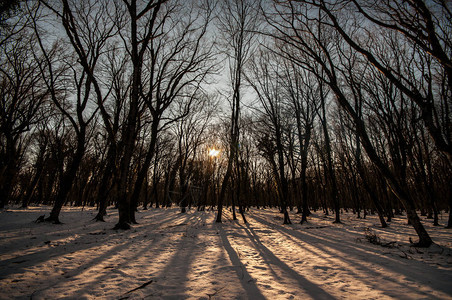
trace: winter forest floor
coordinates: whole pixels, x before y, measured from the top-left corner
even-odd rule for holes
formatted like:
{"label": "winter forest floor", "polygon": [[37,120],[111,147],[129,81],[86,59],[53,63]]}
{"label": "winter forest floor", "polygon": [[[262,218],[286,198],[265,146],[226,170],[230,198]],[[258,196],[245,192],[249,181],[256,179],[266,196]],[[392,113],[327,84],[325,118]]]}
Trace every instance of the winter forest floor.
{"label": "winter forest floor", "polygon": [[[333,216],[326,217],[320,212],[314,214],[307,224],[299,225],[299,215],[291,215],[294,225],[282,225],[282,218],[276,211],[251,209],[247,214],[249,224],[243,224],[242,220],[232,221],[231,212],[227,211],[223,224],[215,223],[215,211],[199,212],[193,209],[182,215],[177,208],[143,210],[137,213],[138,224],[128,231],[115,231],[111,229],[117,220],[117,211],[110,208],[105,223],[91,221],[96,212],[93,208],[64,207],[60,219],[65,224],[59,225],[32,222],[41,215],[50,213],[50,207],[31,207],[25,210],[11,208],[0,212],[0,299],[53,299],[60,298],[83,299],[272,299],[385,299],[393,298],[412,299],[452,299],[452,230],[433,226],[430,220],[423,221],[436,244],[427,249],[409,247],[409,237],[416,241],[413,227],[406,225],[406,218],[395,218],[389,228],[380,229],[376,215],[360,220],[350,213],[342,215],[343,224],[332,224]],[[370,228],[383,244],[393,242],[386,247],[370,243],[365,235],[365,228]],[[441,222],[445,222],[447,216],[443,214]]]}

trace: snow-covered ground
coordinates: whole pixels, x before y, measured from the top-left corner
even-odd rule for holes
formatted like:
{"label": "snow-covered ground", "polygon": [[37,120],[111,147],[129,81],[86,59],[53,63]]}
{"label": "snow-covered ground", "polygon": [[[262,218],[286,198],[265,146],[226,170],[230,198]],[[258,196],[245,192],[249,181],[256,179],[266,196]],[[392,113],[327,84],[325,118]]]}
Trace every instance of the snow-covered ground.
{"label": "snow-covered ground", "polygon": [[[428,249],[409,248],[409,237],[416,241],[414,230],[401,218],[394,219],[389,228],[381,229],[375,216],[369,216],[365,221],[350,214],[343,214],[344,224],[332,224],[333,219],[317,212],[307,224],[282,225],[282,217],[274,210],[251,210],[247,214],[249,224],[231,220],[231,214],[228,210],[223,224],[215,223],[215,211],[199,212],[192,210],[182,215],[177,208],[148,210],[137,213],[138,224],[128,231],[115,231],[111,229],[117,220],[117,211],[109,209],[106,223],[91,221],[96,212],[91,208],[63,208],[60,220],[65,224],[59,225],[32,222],[41,215],[49,213],[51,207],[31,207],[26,210],[11,208],[0,213],[0,299],[54,299],[61,298],[84,299],[187,299],[390,299],[452,299],[452,230],[441,227],[433,227],[430,220],[423,221],[436,244]],[[392,242],[392,248],[369,243],[364,235],[367,227],[385,243]],[[292,221],[296,223],[300,216],[292,215]],[[442,224],[447,219],[443,214]]]}

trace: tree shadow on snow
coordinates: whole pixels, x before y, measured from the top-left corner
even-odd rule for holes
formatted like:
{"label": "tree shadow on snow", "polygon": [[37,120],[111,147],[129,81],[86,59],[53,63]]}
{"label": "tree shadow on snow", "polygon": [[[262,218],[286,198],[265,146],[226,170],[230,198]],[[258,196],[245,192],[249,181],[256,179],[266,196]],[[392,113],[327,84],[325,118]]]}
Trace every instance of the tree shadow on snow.
{"label": "tree shadow on snow", "polygon": [[[381,285],[385,282],[392,285],[396,285],[410,289],[413,287],[401,282],[397,282],[388,274],[383,271],[378,271],[365,265],[362,261],[372,261],[380,266],[393,272],[404,276],[406,281],[411,282],[419,282],[430,287],[434,290],[443,292],[447,294],[452,294],[452,288],[449,283],[451,276],[445,271],[424,263],[415,261],[406,261],[405,259],[392,256],[382,255],[381,249],[376,249],[374,245],[364,243],[356,243],[352,245],[343,240],[343,238],[338,231],[332,231],[328,232],[322,231],[321,235],[315,232],[310,232],[306,230],[302,231],[270,222],[258,216],[253,215],[253,219],[263,225],[271,228],[288,239],[293,241],[303,250],[309,252],[314,256],[323,256],[322,258],[330,261],[332,265],[340,268],[350,273],[358,275],[355,270],[366,273],[368,276],[359,278],[360,281],[378,290]],[[328,258],[338,258],[342,264],[339,265]],[[399,291],[395,288],[395,295],[388,296],[400,296]],[[434,272],[426,272],[427,269],[434,269]],[[371,280],[379,277],[379,281]]]}
{"label": "tree shadow on snow", "polygon": [[237,275],[244,290],[246,291],[248,299],[263,299],[264,297],[257,286],[255,282],[247,271],[245,267],[242,263],[236,252],[231,245],[228,239],[227,234],[223,228],[222,224],[218,224],[219,233],[222,241],[223,246],[228,254],[230,260],[233,266],[241,266],[241,269],[235,268]]}

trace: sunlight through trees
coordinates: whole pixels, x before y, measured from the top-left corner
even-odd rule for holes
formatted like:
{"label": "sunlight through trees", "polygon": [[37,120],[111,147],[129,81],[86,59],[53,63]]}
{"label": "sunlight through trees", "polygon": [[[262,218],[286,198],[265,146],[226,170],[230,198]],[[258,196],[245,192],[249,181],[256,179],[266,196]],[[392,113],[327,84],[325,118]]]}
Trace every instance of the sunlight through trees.
{"label": "sunlight through trees", "polygon": [[[358,219],[377,213],[382,228],[389,225],[394,216],[403,214],[419,236],[416,246],[428,247],[434,242],[422,222],[424,218],[433,219],[434,225],[452,228],[452,60],[451,4],[446,1],[389,1],[345,0],[341,1],[199,0],[107,1],[35,0],[0,6],[0,207],[39,205],[51,205],[53,209],[45,221],[58,224],[63,206],[97,206],[96,221],[105,221],[107,208],[113,204],[119,211],[115,229],[129,229],[137,222],[135,213],[140,209],[179,206],[181,215],[194,206],[199,210],[217,209],[216,222],[220,223],[226,210],[231,210],[234,221],[238,210],[245,224],[248,208],[278,208],[283,224],[309,222],[311,212],[334,213],[334,223],[343,223],[342,213],[352,211]],[[447,222],[439,217],[444,211],[450,214]],[[289,215],[295,208],[301,220]]]}

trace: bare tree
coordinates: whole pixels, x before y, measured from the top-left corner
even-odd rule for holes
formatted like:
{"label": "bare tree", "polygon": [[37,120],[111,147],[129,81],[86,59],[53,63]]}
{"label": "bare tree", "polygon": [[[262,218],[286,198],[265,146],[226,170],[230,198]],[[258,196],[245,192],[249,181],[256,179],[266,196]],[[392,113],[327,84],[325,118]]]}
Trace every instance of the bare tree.
{"label": "bare tree", "polygon": [[[336,67],[337,63],[333,55],[334,47],[326,42],[328,33],[330,42],[337,39],[337,35],[328,31],[324,25],[324,16],[320,13],[318,19],[312,18],[312,11],[307,14],[309,7],[304,4],[300,5],[290,2],[288,5],[280,7],[279,15],[278,19],[272,19],[272,26],[277,33],[271,35],[286,45],[288,50],[284,52],[286,56],[292,59],[298,64],[311,71],[318,76],[320,80],[326,82],[333,93],[339,106],[346,112],[354,122],[364,148],[368,156],[377,167],[386,179],[393,192],[404,205],[408,215],[408,218],[415,229],[419,237],[418,246],[428,246],[433,242],[421,222],[416,212],[416,206],[406,189],[403,188],[393,172],[384,163],[378,155],[369,137],[365,124],[348,100],[341,86]],[[303,60],[293,55],[293,48],[308,56],[310,60]],[[322,35],[318,28],[322,28]],[[285,32],[287,28],[291,32]],[[322,68],[320,73],[318,68]]]}
{"label": "bare tree", "polygon": [[[268,52],[260,51],[256,59],[252,61],[250,68],[251,77],[248,81],[255,91],[263,108],[263,114],[268,121],[266,122],[269,126],[268,143],[274,143],[274,147],[276,154],[276,161],[270,161],[274,168],[274,175],[278,183],[278,192],[281,210],[284,215],[283,224],[291,224],[290,218],[287,210],[289,193],[287,177],[285,169],[286,163],[285,157],[284,132],[287,127],[284,123],[287,122],[287,117],[283,115],[284,100],[282,94],[279,92],[282,87],[280,76],[282,71],[278,66],[279,61],[272,58]],[[266,157],[270,158],[270,151]]]}
{"label": "bare tree", "polygon": [[238,168],[239,126],[240,117],[244,66],[252,51],[255,38],[254,32],[257,28],[258,24],[258,13],[257,9],[259,2],[258,0],[229,0],[223,2],[218,17],[219,29],[223,36],[223,41],[225,48],[225,54],[228,60],[231,89],[231,111],[230,138],[228,155],[228,160],[226,172],[222,182],[218,202],[218,210],[216,222],[221,222],[223,205],[227,187],[233,171],[234,164]]}
{"label": "bare tree", "polygon": [[38,183],[45,170],[44,166],[48,161],[50,154],[48,150],[50,142],[50,138],[47,132],[47,126],[43,125],[40,129],[39,127],[36,134],[37,148],[36,159],[34,163],[32,168],[34,173],[26,190],[23,196],[22,201],[22,208],[27,208],[32,198]]}
{"label": "bare tree", "polygon": [[333,155],[332,144],[330,134],[330,130],[328,126],[327,117],[326,104],[328,97],[329,92],[325,91],[325,87],[323,81],[319,79],[320,104],[321,102],[320,109],[318,114],[321,124],[325,148],[325,178],[329,184],[330,188],[330,199],[331,199],[335,214],[335,219],[334,223],[341,223],[340,216],[340,203],[338,197],[337,178],[336,180],[335,164],[333,160]]}
{"label": "bare tree", "polygon": [[43,56],[33,56],[33,50],[37,45],[37,40],[26,30],[25,29],[10,35],[8,39],[3,41],[0,46],[0,93],[1,97],[0,106],[0,207],[4,207],[8,201],[13,183],[19,169],[20,158],[24,150],[24,134],[32,129],[32,128],[45,117],[41,110],[44,104],[49,98],[49,92],[43,83],[43,79],[40,75],[39,68],[40,64],[46,63]]}
{"label": "bare tree", "polygon": [[282,85],[286,91],[289,102],[289,106],[293,113],[296,123],[296,133],[298,140],[298,145],[301,156],[301,163],[300,176],[302,195],[302,216],[301,223],[307,222],[307,218],[309,213],[308,201],[309,195],[307,179],[308,158],[314,124],[319,108],[320,99],[319,88],[316,78],[292,62],[287,60],[283,60],[284,69],[282,79]]}
{"label": "bare tree", "polygon": [[[339,70],[347,84],[348,88],[347,92],[349,98],[353,99],[354,103],[354,108],[359,118],[364,119],[364,107],[367,102],[370,111],[374,111],[373,107],[366,99],[371,98],[377,103],[381,100],[376,95],[380,92],[376,92],[373,97],[366,97],[366,90],[372,92],[381,90],[375,78],[379,78],[378,75],[372,72],[369,73],[369,65],[360,60],[358,54],[347,50],[347,48],[343,49],[339,48],[341,55],[339,56],[341,68]],[[351,127],[353,133],[350,137],[349,147],[353,155],[346,154],[349,168],[352,170],[352,182],[356,185],[358,178],[356,178],[357,174],[361,178],[361,182],[372,201],[377,211],[382,227],[387,227],[387,223],[384,219],[384,214],[382,201],[377,198],[375,191],[371,186],[363,164],[362,149],[359,135],[354,128],[354,121],[344,113],[340,112],[341,125],[343,134],[347,131],[344,127]],[[387,132],[383,129],[378,129],[371,134],[375,137],[377,132]],[[344,122],[350,124],[345,126]],[[354,195],[358,192],[354,190]],[[358,206],[358,217],[359,215],[359,208]],[[357,194],[352,197],[356,198]],[[357,198],[355,201],[358,202]]]}
{"label": "bare tree", "polygon": [[181,212],[184,213],[188,204],[187,200],[190,196],[189,191],[192,173],[194,166],[193,164],[200,151],[200,146],[206,142],[206,133],[216,106],[212,101],[213,100],[210,96],[205,96],[192,103],[192,111],[171,128],[174,133],[177,140],[177,149],[178,154],[181,158],[181,163],[179,167],[179,186]]}
{"label": "bare tree", "polygon": [[105,106],[103,117],[103,123],[107,125],[103,128],[104,134],[103,133],[107,149],[104,161],[105,162],[101,177],[95,202],[100,206],[97,214],[94,219],[98,221],[104,221],[108,202],[115,187],[115,181],[118,175],[117,169],[119,157],[122,150],[118,142],[120,129],[124,122],[125,108],[130,87],[129,76],[128,77],[129,58],[126,52],[121,49],[114,43],[107,52],[102,64],[105,71],[101,73],[106,79],[105,85],[107,90],[112,91],[106,97],[109,102],[101,102],[100,105]]}
{"label": "bare tree", "polygon": [[[452,140],[450,111],[452,103],[452,59],[451,55],[452,43],[451,33],[449,29],[450,20],[452,15],[450,3],[446,1],[438,1],[426,2],[421,0],[405,1],[383,1],[373,6],[368,6],[366,1],[354,1],[349,1],[354,9],[358,9],[361,15],[379,28],[400,33],[405,37],[407,42],[420,57],[427,55],[433,57],[439,70],[423,73],[428,82],[427,88],[418,85],[417,81],[380,60],[374,49],[367,44],[363,44],[345,29],[335,12],[334,8],[323,1],[313,1],[313,4],[323,10],[328,17],[331,24],[348,44],[356,51],[360,53],[404,94],[419,107],[422,113],[421,117],[437,148],[445,154],[450,163],[452,159]],[[443,77],[439,94],[434,92],[435,76]],[[452,227],[452,215],[449,215],[449,222],[448,227]],[[452,207],[452,195],[450,197],[448,206]],[[452,192],[452,182],[449,188]]]}
{"label": "bare tree", "polygon": [[26,31],[29,25],[30,20],[26,11],[22,8],[20,4],[20,0],[1,1],[0,8],[0,46],[2,46],[9,41],[14,38],[15,35],[19,35]]}
{"label": "bare tree", "polygon": [[[144,162],[139,170],[132,194],[132,201],[136,201],[139,197],[142,185],[154,155],[159,132],[190,114],[193,102],[197,102],[202,95],[201,86],[208,75],[216,69],[213,60],[212,44],[206,38],[206,34],[211,18],[212,9],[210,1],[205,1],[203,10],[195,2],[186,8],[177,2],[165,6],[166,11],[153,27],[153,37],[150,41],[143,62],[143,69],[147,71],[147,75],[142,77],[142,84],[140,88],[140,96],[149,112],[152,118],[148,150]],[[131,221],[134,222],[134,208],[131,212]],[[135,202],[132,206],[136,206]]]}
{"label": "bare tree", "polygon": [[[67,199],[77,175],[78,170],[83,158],[90,133],[89,126],[96,114],[97,110],[91,107],[91,88],[95,89],[98,101],[102,102],[99,86],[92,73],[100,56],[100,50],[108,35],[103,37],[105,39],[95,39],[94,43],[98,42],[99,44],[89,44],[92,40],[88,38],[89,32],[82,31],[85,35],[79,36],[80,29],[76,25],[75,17],[68,2],[63,0],[61,12],[44,1],[45,7],[53,12],[60,18],[66,33],[80,61],[83,61],[80,68],[73,63],[73,55],[66,56],[65,49],[55,42],[49,50],[44,44],[42,36],[43,29],[37,18],[44,10],[37,9],[29,12],[33,15],[33,23],[34,31],[39,43],[39,50],[45,58],[46,65],[40,65],[40,71],[50,92],[51,98],[55,106],[71,125],[76,136],[76,147],[68,164],[62,175],[53,209],[46,221],[60,224],[59,215],[62,207]],[[79,20],[88,23],[90,17],[97,8],[82,1],[82,8],[77,10]],[[70,103],[69,97],[72,91],[75,98],[75,104]],[[92,62],[89,66],[87,61]]]}

